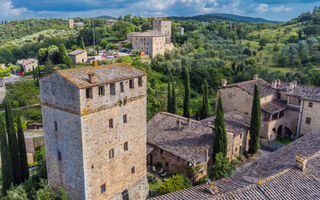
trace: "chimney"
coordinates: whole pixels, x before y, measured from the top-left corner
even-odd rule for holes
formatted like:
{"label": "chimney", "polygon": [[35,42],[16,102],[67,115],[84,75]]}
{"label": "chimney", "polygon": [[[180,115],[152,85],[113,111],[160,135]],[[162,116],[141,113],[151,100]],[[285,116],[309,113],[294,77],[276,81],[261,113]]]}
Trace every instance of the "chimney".
{"label": "chimney", "polygon": [[191,119],[189,118],[188,117],[187,121],[188,127],[191,123]]}
{"label": "chimney", "polygon": [[98,61],[97,60],[93,60],[93,67],[97,67],[98,65]]}
{"label": "chimney", "polygon": [[278,85],[278,81],[277,80],[273,80],[272,83],[272,88],[276,89]]}
{"label": "chimney", "polygon": [[302,155],[298,155],[295,157],[296,167],[298,167],[301,171],[305,171],[307,163],[307,157],[301,156]]}
{"label": "chimney", "polygon": [[295,80],[291,83],[293,83],[293,88],[294,90],[297,86],[297,81]]}
{"label": "chimney", "polygon": [[288,91],[292,91],[295,87],[293,82],[290,82],[288,88],[287,89]]}
{"label": "chimney", "polygon": [[96,77],[95,73],[91,72],[90,73],[89,71],[88,76],[89,83],[94,83],[96,81]]}
{"label": "chimney", "polygon": [[222,79],[222,87],[226,87],[227,83],[227,79]]}
{"label": "chimney", "polygon": [[61,68],[58,67],[54,67],[53,70],[55,73]]}
{"label": "chimney", "polygon": [[257,74],[254,75],[254,80],[258,80],[259,78]]}
{"label": "chimney", "polygon": [[177,119],[176,124],[176,128],[179,130],[181,127],[181,123],[180,119]]}

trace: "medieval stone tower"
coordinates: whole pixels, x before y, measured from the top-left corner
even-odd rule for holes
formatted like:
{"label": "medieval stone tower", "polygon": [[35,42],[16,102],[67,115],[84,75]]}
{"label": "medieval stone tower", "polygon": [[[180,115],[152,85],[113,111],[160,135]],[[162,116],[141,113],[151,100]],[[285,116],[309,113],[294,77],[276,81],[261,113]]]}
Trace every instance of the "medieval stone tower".
{"label": "medieval stone tower", "polygon": [[148,185],[146,177],[146,88],[147,77],[144,72],[125,64],[114,64],[103,66],[87,67],[57,71],[51,75],[41,79],[40,88],[45,138],[46,158],[49,184],[56,190],[60,185],[64,188],[69,199],[82,200],[91,200],[110,199],[114,200],[131,199],[146,199],[148,192]]}
{"label": "medieval stone tower", "polygon": [[166,44],[171,43],[171,27],[172,23],[171,20],[167,19],[155,19],[153,22],[153,30],[155,30],[167,35],[166,38]]}
{"label": "medieval stone tower", "polygon": [[72,29],[74,28],[74,19],[70,18],[68,19],[69,23],[69,28]]}

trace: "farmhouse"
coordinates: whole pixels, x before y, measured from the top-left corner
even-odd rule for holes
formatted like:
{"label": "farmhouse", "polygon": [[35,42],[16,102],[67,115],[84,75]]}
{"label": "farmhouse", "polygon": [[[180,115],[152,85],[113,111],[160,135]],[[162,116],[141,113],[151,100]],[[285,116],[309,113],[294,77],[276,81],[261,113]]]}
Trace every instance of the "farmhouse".
{"label": "farmhouse", "polygon": [[17,61],[17,65],[19,65],[23,70],[23,72],[29,72],[38,67],[38,61],[37,59],[29,58],[28,59],[24,59],[20,60]]}
{"label": "farmhouse", "polygon": [[87,55],[87,51],[80,49],[73,51],[68,54],[69,55],[71,59],[74,64],[85,63],[86,63],[88,59]]}

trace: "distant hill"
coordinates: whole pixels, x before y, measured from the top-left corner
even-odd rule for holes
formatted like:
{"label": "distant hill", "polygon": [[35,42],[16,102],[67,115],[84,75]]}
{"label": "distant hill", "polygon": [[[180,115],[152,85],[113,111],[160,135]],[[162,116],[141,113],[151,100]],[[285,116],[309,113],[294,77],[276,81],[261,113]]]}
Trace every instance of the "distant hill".
{"label": "distant hill", "polygon": [[267,20],[263,18],[258,18],[243,16],[230,14],[218,13],[214,13],[210,14],[201,15],[191,16],[181,17],[173,16],[169,18],[180,20],[194,20],[204,22],[219,21],[226,20],[239,21],[255,23],[282,23],[279,21],[273,21]]}
{"label": "distant hill", "polygon": [[94,18],[101,19],[117,19],[115,18],[114,17],[105,15],[106,16],[102,16],[96,17]]}

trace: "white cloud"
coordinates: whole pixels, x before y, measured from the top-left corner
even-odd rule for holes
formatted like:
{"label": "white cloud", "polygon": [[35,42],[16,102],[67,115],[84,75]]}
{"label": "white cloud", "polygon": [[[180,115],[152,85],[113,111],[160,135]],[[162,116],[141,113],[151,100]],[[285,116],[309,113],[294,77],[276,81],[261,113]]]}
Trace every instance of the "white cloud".
{"label": "white cloud", "polygon": [[275,12],[290,11],[291,11],[292,8],[288,7],[283,6],[285,5],[280,5],[282,6],[279,6],[271,8],[272,11]]}
{"label": "white cloud", "polygon": [[259,4],[257,8],[256,9],[257,12],[265,12],[269,11],[269,5],[267,4]]}
{"label": "white cloud", "polygon": [[25,8],[14,8],[14,7],[11,0],[0,0],[0,19],[4,20],[19,16],[25,12],[28,10]]}

